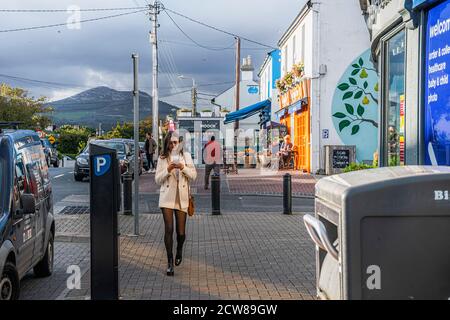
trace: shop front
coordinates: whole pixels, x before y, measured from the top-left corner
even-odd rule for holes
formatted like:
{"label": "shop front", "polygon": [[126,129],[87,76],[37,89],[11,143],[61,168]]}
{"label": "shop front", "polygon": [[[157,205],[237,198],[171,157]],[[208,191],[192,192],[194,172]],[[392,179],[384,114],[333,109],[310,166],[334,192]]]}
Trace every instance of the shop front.
{"label": "shop front", "polygon": [[368,19],[372,40],[372,56],[378,67],[381,79],[380,117],[381,121],[380,131],[379,160],[381,166],[413,165],[417,164],[434,165],[450,165],[450,88],[448,70],[450,63],[450,0],[391,0],[389,1],[372,1],[372,9]]}
{"label": "shop front", "polygon": [[310,121],[311,117],[310,106],[310,79],[303,79],[296,85],[280,94],[279,100],[280,104],[280,108],[276,115],[276,116],[282,126],[286,127],[286,132],[289,134],[294,145],[295,163],[295,169],[305,172],[311,172],[311,126]]}
{"label": "shop front", "polygon": [[372,59],[380,76],[379,95],[379,110],[380,114],[378,160],[380,166],[391,166],[412,165],[422,163],[423,146],[420,142],[423,136],[421,119],[420,76],[421,71],[420,60],[420,54],[421,50],[419,20],[413,9],[413,0],[390,0],[376,1],[370,0],[370,10],[366,10],[368,26],[371,33],[372,49]]}
{"label": "shop front", "polygon": [[201,166],[205,164],[202,151],[205,144],[209,141],[212,136],[215,136],[216,140],[222,145],[224,145],[224,130],[222,122],[222,118],[200,118],[178,117],[178,122],[177,127],[185,140],[185,151],[191,153],[194,163]]}
{"label": "shop front", "polygon": [[428,165],[450,165],[450,86],[449,81],[450,59],[450,1],[421,1],[420,5],[429,5],[422,8],[423,23],[426,27],[424,31],[424,65],[426,66],[423,76],[424,95],[423,99],[424,107],[424,162]]}

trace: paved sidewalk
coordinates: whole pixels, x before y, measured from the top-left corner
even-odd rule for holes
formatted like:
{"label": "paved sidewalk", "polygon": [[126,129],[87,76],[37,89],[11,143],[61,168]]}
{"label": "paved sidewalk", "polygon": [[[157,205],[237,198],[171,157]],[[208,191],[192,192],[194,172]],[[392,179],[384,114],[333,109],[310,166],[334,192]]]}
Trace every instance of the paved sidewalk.
{"label": "paved sidewalk", "polygon": [[[163,223],[161,215],[143,215],[141,219],[141,237],[129,237],[133,230],[133,217],[120,216],[120,265],[119,269],[121,293],[122,299],[313,299],[315,295],[314,280],[314,248],[302,223],[302,214],[287,216],[278,213],[238,214],[215,216],[199,214],[188,220],[183,264],[175,269],[175,277],[165,276],[166,256],[163,241]],[[30,276],[24,283],[23,299],[85,299],[89,297],[89,214],[68,216],[62,215],[57,216],[56,253],[56,274],[43,282],[39,282]],[[70,264],[79,264],[83,274],[81,290],[64,290],[67,277],[63,272]]]}
{"label": "paved sidewalk", "polygon": [[[313,197],[316,183],[320,177],[309,174],[305,174],[298,171],[278,171],[263,169],[240,169],[238,174],[229,174],[227,175],[221,174],[222,184],[222,194],[230,194],[247,195],[251,194],[258,195],[274,195],[281,196],[283,192],[283,174],[290,173],[292,177],[292,190],[293,196]],[[144,174],[140,180],[140,191],[143,193],[159,193],[159,187],[154,181],[154,174]],[[191,188],[193,193],[201,195],[209,195],[211,190],[204,190],[204,169],[200,168],[198,171],[198,176]]]}

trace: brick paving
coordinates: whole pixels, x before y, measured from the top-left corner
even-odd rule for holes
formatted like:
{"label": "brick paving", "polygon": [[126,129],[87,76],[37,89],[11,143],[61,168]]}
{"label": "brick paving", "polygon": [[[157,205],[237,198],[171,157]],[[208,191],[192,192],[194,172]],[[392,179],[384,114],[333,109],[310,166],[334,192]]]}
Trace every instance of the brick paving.
{"label": "brick paving", "polygon": [[303,196],[314,197],[315,185],[318,178],[312,175],[302,173],[298,171],[251,170],[247,169],[240,170],[238,175],[228,175],[227,180],[229,191],[233,194],[263,194],[282,195],[283,193],[283,176],[287,173],[291,174],[292,186],[292,194],[295,196]]}
{"label": "brick paving", "polygon": [[[290,173],[292,177],[292,191],[294,196],[305,196],[310,197],[314,196],[315,184],[319,178],[316,176],[302,173],[298,171],[281,171],[253,169],[240,169],[238,174],[221,175],[222,180],[222,193],[238,194],[275,195],[282,195],[283,191],[283,174]],[[140,189],[141,193],[155,193],[159,192],[159,188],[154,181],[154,174],[146,174],[141,176]],[[200,168],[198,171],[198,176],[192,187],[193,193],[201,195],[205,195],[211,192],[203,189],[204,180],[204,170]]]}
{"label": "brick paving", "polygon": [[[158,214],[149,214],[141,216],[141,237],[128,236],[133,232],[133,217],[120,215],[120,265],[119,270],[121,294],[123,299],[276,299],[313,299],[315,295],[314,278],[314,248],[303,225],[300,212],[289,217],[278,213],[237,213],[218,216],[199,214],[188,220],[183,264],[175,269],[175,277],[165,276],[166,258],[163,240],[163,225],[162,216]],[[89,295],[89,246],[87,242],[89,235],[89,215],[61,215],[57,217],[56,256],[55,275],[46,279],[34,279],[31,274],[23,282],[22,299],[86,299]],[[83,274],[81,290],[65,290],[67,265],[80,264]]]}

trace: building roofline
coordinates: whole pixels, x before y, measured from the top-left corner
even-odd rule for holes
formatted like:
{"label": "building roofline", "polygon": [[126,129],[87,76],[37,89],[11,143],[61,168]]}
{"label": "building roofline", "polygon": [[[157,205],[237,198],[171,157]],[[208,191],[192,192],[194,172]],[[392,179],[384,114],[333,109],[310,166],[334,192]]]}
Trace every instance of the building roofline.
{"label": "building roofline", "polygon": [[266,55],[265,59],[260,68],[257,75],[260,79],[261,74],[263,71],[265,67],[268,63],[270,59],[271,57],[272,59],[271,53],[277,50],[274,50],[270,52],[266,54]]}
{"label": "building roofline", "polygon": [[311,0],[308,0],[301,10],[300,12],[288,28],[280,39],[278,43],[278,47],[280,48],[285,44],[287,40],[294,31],[296,27],[300,24],[311,9],[313,4]]}
{"label": "building roofline", "polygon": [[272,54],[275,52],[280,52],[280,49],[275,49],[267,53],[266,57],[258,72],[257,76],[260,77],[261,74],[265,66],[266,66],[270,59],[271,57],[273,60]]}

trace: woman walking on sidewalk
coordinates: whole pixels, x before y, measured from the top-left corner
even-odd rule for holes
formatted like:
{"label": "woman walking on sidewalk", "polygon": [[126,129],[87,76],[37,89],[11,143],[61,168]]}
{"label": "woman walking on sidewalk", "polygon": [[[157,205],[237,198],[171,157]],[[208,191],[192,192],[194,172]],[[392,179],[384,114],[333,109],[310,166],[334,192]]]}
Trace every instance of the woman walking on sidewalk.
{"label": "woman walking on sidewalk", "polygon": [[175,215],[177,239],[177,248],[175,260],[175,266],[181,265],[183,245],[186,237],[185,232],[187,213],[189,205],[189,197],[190,183],[196,179],[197,173],[190,154],[185,152],[179,142],[179,137],[174,133],[168,133],[164,141],[163,150],[157,165],[155,180],[157,184],[161,186],[160,191],[159,206],[162,211],[165,227],[164,241],[167,253],[168,261],[167,275],[174,276],[173,245],[173,237],[174,217]]}

